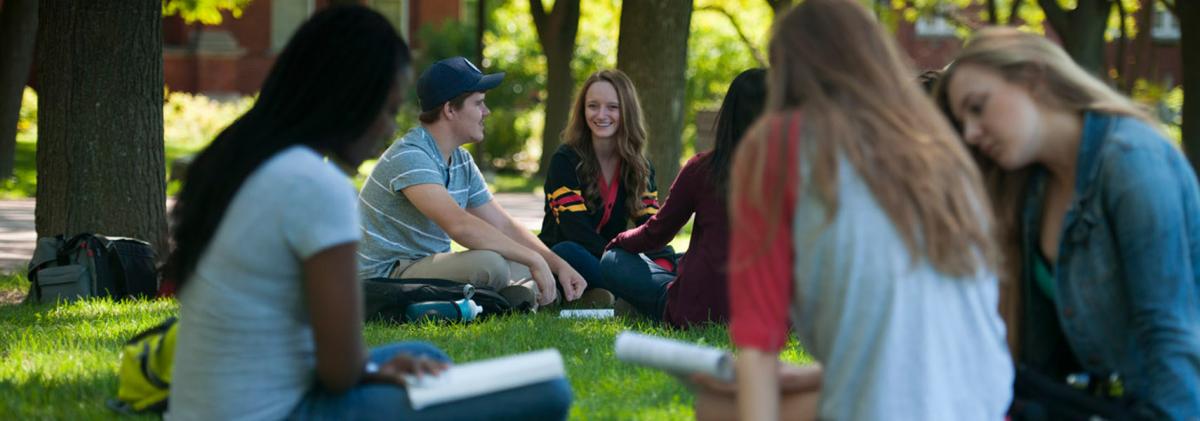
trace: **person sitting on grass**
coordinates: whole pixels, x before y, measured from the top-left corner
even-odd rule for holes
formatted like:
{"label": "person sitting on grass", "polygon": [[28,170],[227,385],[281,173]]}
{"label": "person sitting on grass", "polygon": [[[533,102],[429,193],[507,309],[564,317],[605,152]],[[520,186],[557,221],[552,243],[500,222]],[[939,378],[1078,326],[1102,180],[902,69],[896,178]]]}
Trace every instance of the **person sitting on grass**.
{"label": "person sitting on grass", "polygon": [[255,104],[198,155],[172,213],[174,246],[164,272],[180,282],[180,318],[167,420],[388,419],[427,420],[478,418],[565,419],[571,402],[571,389],[563,379],[414,411],[409,404],[403,375],[428,375],[442,371],[451,360],[441,351],[426,343],[404,342],[368,350],[363,339],[362,291],[355,275],[356,244],[361,235],[353,188],[346,176],[395,132],[395,115],[404,95],[410,60],[408,48],[383,15],[361,6],[333,6],[317,13],[297,30],[270,70]]}
{"label": "person sitting on grass", "polygon": [[[745,131],[762,111],[765,98],[765,69],[752,69],[740,73],[731,84],[717,115],[713,150],[698,154],[685,164],[670,189],[670,194],[660,210],[643,225],[621,233],[611,240],[601,262],[602,279],[589,285],[608,289],[646,316],[679,327],[708,322],[725,323],[728,317],[728,289],[726,285],[729,229],[726,195],[733,154]],[[639,253],[663,249],[695,213],[694,227],[688,250],[675,273],[667,270]]]}
{"label": "person sitting on grass", "polygon": [[[514,219],[493,199],[472,156],[461,146],[484,141],[484,121],[490,112],[485,102],[485,91],[501,84],[504,73],[485,75],[463,56],[437,61],[423,72],[416,85],[421,108],[420,125],[410,130],[386,150],[363,185],[358,199],[365,237],[359,254],[359,277],[434,278],[463,282],[496,290],[515,307],[536,308],[556,300],[555,274],[567,300],[576,300],[586,287],[586,281],[565,261],[549,249]],[[451,239],[470,250],[451,253]]]}
{"label": "person sitting on grass", "polygon": [[[634,86],[627,76],[619,70],[601,70],[588,77],[577,94],[569,124],[563,133],[563,144],[553,153],[544,186],[545,210],[540,239],[556,253],[568,262],[591,284],[601,281],[600,260],[606,244],[632,224],[642,225],[658,210],[657,195],[653,167],[642,154],[647,140],[641,109]],[[587,301],[598,307],[612,307],[613,295],[604,289],[592,288]]]}
{"label": "person sitting on grass", "polygon": [[[900,51],[868,9],[855,0],[807,0],[781,17],[770,42],[769,113],[752,129],[736,154],[731,195],[731,220],[739,223],[731,238],[730,262],[731,338],[737,348],[735,385],[698,377],[716,403],[736,396],[741,419],[816,418],[823,419],[1002,420],[1010,404],[1013,369],[1005,341],[1005,328],[998,313],[997,246],[990,235],[992,223],[980,173],[944,117],[912,81]],[[799,371],[779,361],[779,352],[788,341],[790,326],[821,368]]]}
{"label": "person sitting on grass", "polygon": [[[1107,419],[1200,419],[1200,187],[1188,159],[1158,128],[1159,123],[1128,99],[1073,61],[1063,49],[1042,36],[1005,28],[989,28],[978,32],[945,72],[937,96],[960,127],[964,142],[972,148],[989,184],[1006,254],[1007,297],[1012,306],[1006,309],[1019,367],[1015,385],[1014,419],[1058,418],[1081,412]],[[1098,393],[1085,393],[1066,383],[1069,377],[1080,378],[1083,373],[1092,380],[1079,382]]]}

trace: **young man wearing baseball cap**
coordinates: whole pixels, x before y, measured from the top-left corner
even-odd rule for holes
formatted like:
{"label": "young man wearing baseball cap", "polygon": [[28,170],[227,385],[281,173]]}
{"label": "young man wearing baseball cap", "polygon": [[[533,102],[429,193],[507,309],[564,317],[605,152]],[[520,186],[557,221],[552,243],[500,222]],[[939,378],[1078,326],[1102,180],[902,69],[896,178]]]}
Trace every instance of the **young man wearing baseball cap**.
{"label": "young man wearing baseball cap", "polygon": [[[503,73],[485,75],[463,56],[434,62],[418,79],[417,91],[421,109],[420,124],[391,145],[383,154],[360,192],[359,202],[364,234],[359,253],[359,277],[434,278],[454,280],[496,289],[515,306],[526,304],[533,308],[555,301],[557,294],[554,283],[556,275],[567,301],[578,299],[587,285],[580,275],[514,219],[494,201],[472,157],[461,146],[482,141],[484,137],[484,120],[490,113],[484,101],[486,91],[499,85],[504,77]],[[450,253],[451,239],[470,250],[464,252]]]}

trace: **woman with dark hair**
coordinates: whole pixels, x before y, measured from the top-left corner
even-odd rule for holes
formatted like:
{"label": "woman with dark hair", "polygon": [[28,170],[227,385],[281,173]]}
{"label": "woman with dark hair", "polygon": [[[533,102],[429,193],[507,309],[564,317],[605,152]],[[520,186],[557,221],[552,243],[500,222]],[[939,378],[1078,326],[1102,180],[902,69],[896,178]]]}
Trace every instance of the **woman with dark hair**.
{"label": "woman with dark hair", "polygon": [[[610,242],[601,262],[602,279],[593,285],[610,290],[618,297],[628,302],[642,314],[678,327],[709,322],[724,323],[728,318],[728,294],[726,285],[729,229],[726,195],[733,154],[744,133],[761,112],[765,101],[766,72],[762,69],[751,69],[741,73],[733,80],[720,108],[716,123],[714,149],[696,155],[687,162],[671,186],[669,198],[651,219],[639,227],[620,233]],[[668,271],[640,253],[663,249],[694,214],[695,218],[693,234],[686,254],[679,264],[677,272]]]}
{"label": "woman with dark hair", "polygon": [[331,7],[316,14],[297,30],[274,64],[253,107],[219,135],[196,159],[172,214],[174,248],[164,276],[179,281],[180,323],[167,419],[441,419],[496,416],[565,417],[571,394],[565,381],[550,382],[416,412],[408,405],[403,376],[438,373],[450,361],[441,351],[425,343],[399,343],[368,351],[364,343],[361,288],[356,278],[356,245],[360,235],[354,189],[345,177],[393,135],[395,114],[403,98],[410,65],[409,50],[385,18],[364,6]]}
{"label": "woman with dark hair", "polygon": [[592,284],[600,280],[599,260],[607,243],[631,224],[641,225],[659,210],[653,169],[643,154],[646,143],[646,135],[641,107],[633,84],[625,74],[618,70],[602,70],[592,74],[585,82],[576,96],[570,121],[562,135],[563,143],[552,156],[545,184],[545,215],[539,238],[557,254],[570,264],[590,284],[581,301],[604,307],[612,305],[612,294]]}

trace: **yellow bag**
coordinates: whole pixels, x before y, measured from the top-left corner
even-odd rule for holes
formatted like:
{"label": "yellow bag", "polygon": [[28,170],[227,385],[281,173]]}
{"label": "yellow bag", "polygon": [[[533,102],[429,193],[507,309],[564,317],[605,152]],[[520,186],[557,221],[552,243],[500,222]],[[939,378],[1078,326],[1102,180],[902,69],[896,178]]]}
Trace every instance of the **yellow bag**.
{"label": "yellow bag", "polygon": [[117,399],[109,401],[109,406],[114,410],[125,413],[152,412],[161,413],[166,411],[173,364],[177,327],[177,318],[171,317],[162,323],[136,335],[123,346],[118,375],[118,384]]}

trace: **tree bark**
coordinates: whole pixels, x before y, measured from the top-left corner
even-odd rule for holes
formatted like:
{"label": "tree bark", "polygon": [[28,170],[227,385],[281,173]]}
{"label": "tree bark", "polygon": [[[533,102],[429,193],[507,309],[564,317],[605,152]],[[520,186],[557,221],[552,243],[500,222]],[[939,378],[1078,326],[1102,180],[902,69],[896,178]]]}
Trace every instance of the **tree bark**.
{"label": "tree bark", "polygon": [[166,235],[163,124],[163,66],[161,0],[41,0],[37,47],[39,86],[39,137],[37,155],[37,198],[35,222],[38,236],[90,232],[149,240],[162,257],[166,252]]}
{"label": "tree bark", "polygon": [[1062,40],[1064,49],[1081,67],[1106,80],[1104,55],[1105,51],[1104,34],[1113,5],[1116,0],[1078,0],[1075,10],[1067,11],[1061,8],[1057,0],[1038,0],[1038,4],[1042,7],[1047,21],[1055,32]]}
{"label": "tree bark", "polygon": [[679,169],[685,110],[687,51],[693,5],[691,0],[642,0],[634,2],[627,2],[622,5],[618,46],[617,67],[628,75],[637,89],[647,125],[648,156],[656,171],[656,182],[660,189],[660,196],[666,198],[664,193],[674,179]]}
{"label": "tree bark", "polygon": [[1182,55],[1182,84],[1185,95],[1182,111],[1182,142],[1190,162],[1194,168],[1200,168],[1200,54],[1195,53],[1200,49],[1200,2],[1191,0],[1177,2],[1173,4],[1181,34],[1179,49]]}
{"label": "tree bark", "polygon": [[1025,0],[1012,0],[1008,21],[1006,25],[1010,26],[1014,26],[1018,19],[1020,10]]}
{"label": "tree bark", "polygon": [[476,26],[475,34],[476,54],[474,62],[483,67],[484,53],[484,35],[487,25],[487,0],[477,0],[476,5]]}
{"label": "tree bark", "polygon": [[766,0],[769,6],[772,8],[773,14],[776,18],[791,8],[795,0]]}
{"label": "tree bark", "polygon": [[37,0],[6,0],[0,12],[0,67],[0,178],[6,178],[12,175],[14,163],[16,128],[19,117],[24,88],[26,84],[33,58],[33,52],[37,31],[38,9]]}
{"label": "tree bark", "polygon": [[580,15],[580,0],[556,0],[551,12],[547,15],[541,0],[529,0],[531,11],[540,43],[547,60],[547,99],[544,105],[545,115],[542,138],[542,152],[539,161],[538,174],[544,176],[549,168],[549,161],[560,142],[560,135],[566,127],[571,107],[571,95],[574,88],[574,82],[570,65],[574,56],[574,50]]}

